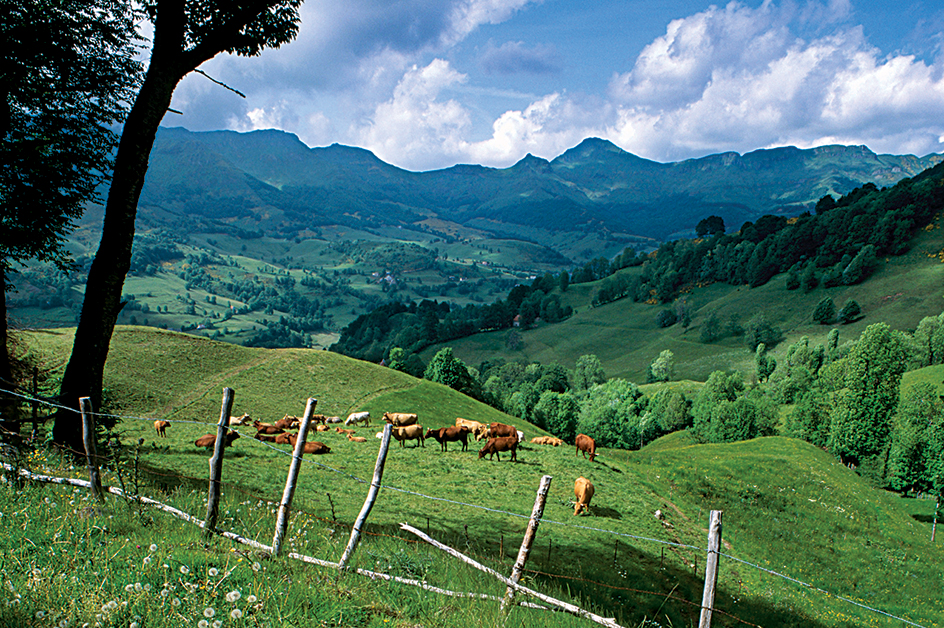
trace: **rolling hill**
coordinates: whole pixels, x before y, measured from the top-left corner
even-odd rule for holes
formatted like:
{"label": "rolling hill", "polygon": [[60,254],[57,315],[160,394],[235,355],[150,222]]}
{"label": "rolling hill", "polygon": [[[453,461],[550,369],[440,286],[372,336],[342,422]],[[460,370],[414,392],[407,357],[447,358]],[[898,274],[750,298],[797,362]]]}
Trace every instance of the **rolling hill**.
{"label": "rolling hill", "polygon": [[[728,445],[695,445],[685,433],[675,433],[635,452],[604,450],[596,464],[572,455],[572,449],[530,446],[519,452],[519,462],[478,460],[474,450],[441,452],[437,446],[391,448],[383,481],[386,487],[368,522],[369,537],[354,562],[374,568],[400,535],[398,523],[406,520],[507,573],[542,474],[553,475],[548,505],[527,576],[532,585],[577,601],[626,625],[693,625],[698,613],[688,601],[701,599],[699,578],[709,509],[724,509],[724,538],[717,625],[823,626],[897,626],[901,623],[863,607],[875,608],[927,627],[944,625],[944,604],[928,592],[941,589],[941,545],[928,546],[927,507],[876,490],[824,452],[797,440],[773,437]],[[319,398],[318,411],[338,415],[353,409],[417,411],[425,425],[449,424],[456,415],[479,420],[503,419],[518,423],[528,438],[541,432],[438,385],[324,351],[251,349],[154,329],[121,327],[114,336],[105,375],[110,412],[123,417],[117,427],[128,465],[134,453],[150,491],[171,491],[167,498],[186,498],[188,490],[206,491],[206,453],[191,444],[217,420],[221,387],[236,389],[234,411],[267,420],[300,413],[308,396]],[[376,438],[354,444],[331,432],[319,435],[333,450],[304,466],[295,506],[303,525],[291,539],[294,550],[321,557],[339,551],[332,530],[356,516],[376,454]],[[224,473],[224,523],[233,531],[266,542],[271,530],[267,507],[260,513],[251,504],[277,504],[289,452],[240,438],[227,457]],[[22,345],[52,379],[61,370],[71,343],[68,329],[20,334]],[[389,570],[423,563],[423,578],[436,586],[455,586],[457,569],[429,556],[427,550],[401,542]],[[435,597],[436,625],[489,625],[491,612],[470,612],[463,601],[441,605]],[[403,624],[419,621],[416,592],[383,586],[386,610]],[[590,516],[574,519],[569,504],[573,479],[582,473],[597,485]],[[173,553],[203,552],[211,563],[230,553],[225,546],[183,542]],[[101,538],[138,536],[131,526],[108,524]],[[150,423],[156,417],[171,419],[167,440],[155,439]],[[516,610],[513,626],[548,621],[546,616]],[[335,595],[325,586],[309,602]],[[18,582],[19,569],[11,562],[7,567]]]}

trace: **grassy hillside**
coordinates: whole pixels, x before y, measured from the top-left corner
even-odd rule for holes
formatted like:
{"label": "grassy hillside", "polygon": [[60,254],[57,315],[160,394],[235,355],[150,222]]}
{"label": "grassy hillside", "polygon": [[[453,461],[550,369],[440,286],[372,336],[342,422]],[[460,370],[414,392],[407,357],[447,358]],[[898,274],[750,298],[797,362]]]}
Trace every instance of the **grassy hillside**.
{"label": "grassy hillside", "polygon": [[[566,322],[521,330],[522,348],[512,351],[506,347],[507,330],[480,334],[448,342],[457,357],[474,366],[496,357],[546,364],[555,361],[571,369],[580,355],[596,353],[609,377],[621,377],[641,383],[646,381],[647,366],[666,348],[675,354],[675,377],[704,381],[713,370],[739,369],[746,374],[754,371],[753,354],[746,349],[741,338],[729,337],[707,345],[699,341],[700,327],[710,312],[716,312],[723,321],[733,314],[739,316],[742,325],[759,312],[784,332],[784,339],[771,353],[779,362],[789,345],[804,335],[821,342],[833,327],[813,323],[811,315],[818,302],[828,295],[839,309],[851,298],[862,306],[863,318],[840,329],[840,343],[857,337],[868,325],[881,320],[898,329],[913,330],[922,317],[939,314],[944,308],[944,257],[944,235],[940,218],[916,237],[906,255],[884,259],[876,273],[862,284],[829,288],[820,287],[808,292],[786,290],[784,274],[757,288],[719,284],[693,288],[684,296],[693,306],[692,325],[686,330],[679,324],[664,329],[657,326],[657,313],[673,304],[651,305],[624,299],[594,308],[589,305],[601,282],[571,285],[563,297],[563,304],[572,306],[578,312]],[[421,355],[427,362],[442,345],[427,348]],[[638,274],[638,267],[619,271]]]}
{"label": "grassy hillside", "polygon": [[[797,440],[771,438],[732,445],[694,445],[685,434],[673,434],[637,452],[604,450],[595,464],[574,455],[573,449],[529,446],[519,451],[518,462],[478,460],[475,444],[464,453],[454,444],[444,454],[432,440],[423,447],[393,445],[387,461],[383,492],[367,523],[370,534],[354,560],[359,567],[420,571],[432,585],[501,594],[502,587],[485,583],[421,546],[397,540],[399,522],[409,522],[504,573],[509,573],[541,475],[553,475],[547,508],[526,575],[529,584],[583,604],[626,625],[690,626],[697,624],[697,609],[687,602],[700,601],[704,552],[705,540],[709,509],[724,509],[725,554],[824,588],[831,596],[723,557],[716,626],[742,625],[735,618],[762,626],[897,626],[901,624],[834,597],[838,594],[927,626],[944,626],[944,605],[934,592],[944,588],[939,566],[944,555],[939,544],[929,547],[930,526],[921,508],[874,490],[823,452]],[[318,412],[343,415],[355,409],[417,411],[424,426],[450,425],[455,417],[516,422],[528,438],[541,432],[443,387],[323,351],[249,349],[168,332],[138,328],[117,329],[105,374],[111,411],[125,417],[118,426],[128,462],[137,451],[148,493],[177,490],[166,498],[184,500],[188,511],[202,517],[200,494],[206,487],[207,453],[192,444],[218,420],[221,390],[226,385],[236,390],[234,410],[266,421],[301,412],[309,395],[319,399]],[[354,444],[335,432],[317,435],[332,451],[303,465],[291,546],[301,552],[336,561],[346,533],[342,524],[354,520],[363,500],[377,451],[373,427],[359,430],[369,441]],[[491,606],[434,598],[397,587],[363,584],[348,576],[338,588],[312,585],[311,577],[271,563],[271,574],[313,586],[307,607],[356,603],[366,609],[372,585],[383,591],[373,598],[384,609],[351,624],[313,618],[294,607],[256,619],[256,625],[487,626],[496,623]],[[288,448],[238,439],[224,462],[224,527],[268,544],[289,460]],[[70,348],[70,334],[59,331],[24,335],[32,355],[49,369],[60,369]],[[191,537],[175,539],[175,555],[209,564],[223,560],[230,549],[222,540],[204,548]],[[572,517],[573,480],[583,474],[597,485],[589,517]],[[539,612],[519,610],[510,625],[572,625]],[[108,539],[141,544],[132,524],[108,524]],[[158,417],[173,421],[166,440],[157,439],[149,422]],[[21,567],[5,561],[0,567],[17,575]],[[664,524],[653,515],[659,509],[666,515]],[[50,520],[68,515],[50,511]]]}

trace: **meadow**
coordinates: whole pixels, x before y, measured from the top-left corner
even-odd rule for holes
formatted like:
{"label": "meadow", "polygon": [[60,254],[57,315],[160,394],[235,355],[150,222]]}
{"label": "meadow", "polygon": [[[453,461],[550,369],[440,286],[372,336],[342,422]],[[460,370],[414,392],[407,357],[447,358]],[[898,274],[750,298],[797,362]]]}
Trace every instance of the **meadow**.
{"label": "meadow", "polygon": [[[943,590],[940,541],[931,546],[929,504],[876,490],[824,452],[797,440],[775,437],[727,445],[695,445],[686,433],[675,433],[636,451],[603,450],[595,463],[574,455],[573,447],[524,446],[516,462],[479,460],[473,443],[465,453],[454,443],[443,453],[436,442],[390,447],[381,492],[352,565],[417,578],[446,589],[502,595],[505,588],[399,530],[405,521],[506,575],[510,572],[542,474],[553,476],[547,507],[525,575],[525,584],[631,626],[697,626],[709,510],[724,510],[724,541],[715,626],[900,626],[902,621],[859,606],[868,606],[922,626],[944,626],[944,602],[933,592]],[[6,484],[0,485],[0,521],[9,533],[2,535],[0,625],[147,626],[212,625],[240,626],[493,626],[501,623],[497,603],[442,597],[415,589],[266,556],[219,537],[205,542],[198,528],[112,496],[98,514],[83,491],[55,486]],[[139,486],[142,493],[202,518],[205,512],[208,452],[192,445],[196,437],[215,430],[224,385],[235,390],[234,412],[267,421],[302,412],[309,396],[318,399],[318,413],[342,416],[353,410],[416,411],[427,428],[451,424],[455,417],[515,423],[529,439],[543,432],[439,385],[324,351],[251,349],[175,333],[138,327],[120,327],[115,334],[105,374],[109,414],[120,416],[105,484]],[[355,444],[334,431],[312,436],[331,446],[331,453],[303,463],[286,549],[336,562],[366,494],[379,443],[374,425],[357,430],[369,440]],[[221,528],[269,545],[290,456],[289,447],[260,443],[247,428],[224,457]],[[54,380],[72,346],[70,329],[20,334],[22,350]],[[35,472],[84,477],[82,466],[39,446],[28,463]],[[569,626],[587,623],[561,614],[520,608],[513,610],[505,626]],[[597,485],[589,516],[573,517],[573,480],[583,474]],[[156,417],[172,421],[166,439],[157,438],[151,424]]]}

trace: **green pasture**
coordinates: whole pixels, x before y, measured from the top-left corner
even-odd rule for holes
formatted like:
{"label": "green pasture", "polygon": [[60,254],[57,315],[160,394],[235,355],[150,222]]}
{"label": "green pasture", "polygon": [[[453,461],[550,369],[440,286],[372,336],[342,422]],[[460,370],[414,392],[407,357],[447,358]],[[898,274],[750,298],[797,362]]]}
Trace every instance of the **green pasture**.
{"label": "green pasture", "polygon": [[[538,323],[534,328],[519,331],[523,339],[522,347],[513,351],[506,347],[507,330],[478,334],[446,343],[460,359],[473,366],[497,357],[546,364],[554,361],[572,369],[580,355],[597,354],[608,377],[622,377],[639,383],[646,382],[647,367],[666,348],[675,354],[675,377],[703,381],[715,370],[741,370],[745,375],[754,371],[754,356],[745,346],[742,338],[729,337],[707,344],[699,341],[701,325],[711,311],[723,321],[736,314],[742,327],[759,312],[783,332],[783,340],[770,354],[781,362],[789,345],[806,335],[814,342],[822,342],[833,327],[814,323],[810,315],[823,297],[831,297],[839,310],[850,298],[861,305],[864,316],[854,323],[840,327],[840,343],[857,337],[868,325],[882,320],[895,329],[913,330],[924,316],[935,316],[944,311],[944,264],[936,254],[944,248],[944,229],[930,229],[917,236],[907,254],[882,260],[880,268],[863,284],[830,288],[819,287],[807,293],[786,290],[784,274],[757,288],[719,284],[693,288],[684,297],[693,307],[692,323],[686,330],[680,323],[664,329],[658,327],[656,319],[660,311],[675,305],[636,303],[628,298],[593,308],[590,302],[602,282],[570,285],[561,302],[574,308],[577,313],[566,321],[552,325]],[[427,362],[443,345],[434,345],[421,352]],[[639,273],[638,267],[619,271],[625,273]]]}
{"label": "green pasture", "polygon": [[[932,547],[927,509],[873,489],[825,453],[797,440],[772,438],[728,445],[695,445],[686,433],[675,433],[636,452],[604,450],[593,464],[572,449],[524,444],[516,462],[478,459],[479,443],[470,442],[467,452],[454,442],[445,453],[435,441],[390,445],[379,499],[369,517],[365,541],[353,560],[356,567],[418,570],[432,586],[500,594],[503,588],[414,541],[398,527],[405,521],[505,574],[510,571],[542,475],[553,476],[548,502],[526,574],[527,584],[587,607],[626,626],[696,626],[700,596],[709,510],[724,510],[725,553],[753,565],[722,557],[717,625],[809,626],[900,626],[894,621],[835,597],[842,596],[929,627],[944,625],[944,604],[929,591],[942,590],[940,541]],[[123,481],[130,483],[135,456],[146,495],[180,501],[187,512],[202,518],[209,452],[192,445],[198,436],[215,430],[224,386],[235,389],[234,412],[267,421],[303,412],[308,397],[318,398],[318,413],[344,416],[354,410],[417,412],[424,427],[451,425],[455,417],[515,423],[530,438],[542,432],[446,388],[377,366],[317,350],[257,350],[154,329],[119,327],[113,340],[105,376],[110,412],[124,417],[116,427],[122,441]],[[277,583],[297,582],[310,599],[271,599],[252,625],[493,626],[496,620],[494,604],[455,600],[294,565],[279,560],[264,563]],[[368,442],[354,443],[333,430],[311,435],[331,447],[331,453],[302,461],[290,549],[336,561],[365,496],[378,451],[377,422],[367,428],[356,429]],[[252,428],[241,428],[241,435],[224,458],[222,519],[227,530],[269,544],[290,459],[289,447],[255,442]],[[122,525],[75,518],[66,531],[110,543],[128,565],[137,561],[145,538],[169,538],[175,558],[206,566],[245,550],[218,539],[205,548],[184,525],[148,510],[147,517],[124,515]],[[71,346],[70,331],[21,334],[31,357],[55,372],[62,367]],[[573,517],[573,481],[582,474],[596,485],[590,516]],[[69,512],[51,512],[45,502],[33,502],[51,523],[24,529],[24,534],[62,534]],[[576,620],[524,610],[513,613],[511,625],[576,625]],[[365,613],[359,620],[329,622],[314,607]],[[19,587],[29,579],[14,561],[0,558],[0,566]],[[172,421],[165,440],[157,437],[151,424],[156,417]],[[788,575],[827,593],[770,574],[757,567]],[[245,585],[257,591],[256,572],[243,572]],[[75,466],[59,472],[80,477],[85,471]],[[689,392],[698,382],[679,382]],[[128,575],[109,579],[123,586]],[[128,511],[118,502],[110,513]],[[110,470],[105,483],[119,481]]]}

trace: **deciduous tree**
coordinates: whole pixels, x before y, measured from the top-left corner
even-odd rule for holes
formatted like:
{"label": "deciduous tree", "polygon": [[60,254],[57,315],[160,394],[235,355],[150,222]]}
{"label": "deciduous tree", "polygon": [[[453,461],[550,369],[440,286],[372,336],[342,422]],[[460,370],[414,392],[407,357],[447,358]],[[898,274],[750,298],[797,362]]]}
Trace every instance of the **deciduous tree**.
{"label": "deciduous tree", "polygon": [[101,242],[88,276],[84,303],[71,354],[60,389],[60,404],[70,410],[59,411],[53,431],[54,441],[79,449],[81,442],[80,420],[76,410],[79,397],[90,396],[94,408],[100,408],[104,368],[112,333],[121,305],[122,286],[130,265],[137,205],[147,169],[149,156],[159,124],[170,106],[171,98],[178,83],[202,64],[223,52],[253,57],[266,48],[279,46],[293,39],[297,33],[301,0],[254,0],[236,3],[219,0],[146,0],[142,3],[145,14],[153,25],[153,41],[145,77],[123,126],[107,201]]}

